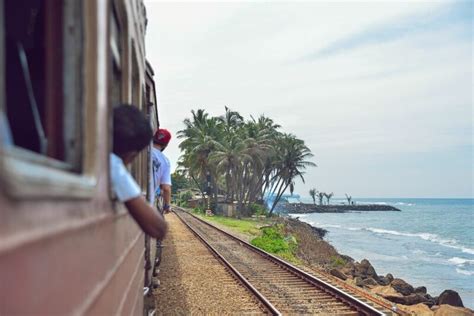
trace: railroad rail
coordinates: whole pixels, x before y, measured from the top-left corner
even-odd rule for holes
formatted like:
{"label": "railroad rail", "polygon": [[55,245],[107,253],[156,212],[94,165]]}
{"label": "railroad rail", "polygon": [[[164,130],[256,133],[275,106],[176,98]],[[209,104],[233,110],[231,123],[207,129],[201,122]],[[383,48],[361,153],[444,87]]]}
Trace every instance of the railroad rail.
{"label": "railroad rail", "polygon": [[290,314],[358,315],[391,315],[390,311],[380,310],[345,292],[333,285],[305,272],[294,266],[220,229],[180,208],[174,207],[173,210],[183,223],[206,245],[259,300],[273,315]]}

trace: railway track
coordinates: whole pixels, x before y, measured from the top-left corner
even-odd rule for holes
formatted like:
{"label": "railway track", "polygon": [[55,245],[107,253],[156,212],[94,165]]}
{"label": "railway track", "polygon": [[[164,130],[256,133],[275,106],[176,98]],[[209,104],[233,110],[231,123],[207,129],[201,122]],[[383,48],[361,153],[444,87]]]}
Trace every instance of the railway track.
{"label": "railway track", "polygon": [[330,315],[391,315],[390,311],[378,309],[326,282],[311,275],[284,261],[253,246],[246,242],[231,235],[179,208],[172,209],[185,225],[199,238],[203,241],[206,245],[258,299],[273,315],[311,314]]}

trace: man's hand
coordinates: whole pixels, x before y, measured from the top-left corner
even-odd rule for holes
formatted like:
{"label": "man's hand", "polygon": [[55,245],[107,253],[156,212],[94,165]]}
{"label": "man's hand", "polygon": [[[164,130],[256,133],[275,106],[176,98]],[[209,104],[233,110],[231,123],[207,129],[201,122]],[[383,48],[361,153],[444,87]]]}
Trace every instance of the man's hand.
{"label": "man's hand", "polygon": [[157,239],[163,239],[167,231],[167,224],[164,219],[163,216],[147,203],[147,201],[141,195],[135,198],[125,202],[125,204],[130,214],[145,233]]}

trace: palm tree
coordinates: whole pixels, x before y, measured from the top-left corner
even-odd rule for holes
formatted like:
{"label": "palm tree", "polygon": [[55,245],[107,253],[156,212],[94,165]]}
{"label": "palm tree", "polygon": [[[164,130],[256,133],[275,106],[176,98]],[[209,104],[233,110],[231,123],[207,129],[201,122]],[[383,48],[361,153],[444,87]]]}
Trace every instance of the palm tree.
{"label": "palm tree", "polygon": [[329,206],[330,202],[331,197],[332,199],[333,193],[332,191],[331,193],[327,194],[328,193],[324,193],[324,197],[325,196],[327,200],[327,203]]}
{"label": "palm tree", "polygon": [[313,204],[316,205],[316,200],[317,190],[314,188],[309,190],[309,194],[312,198],[313,200]]}
{"label": "palm tree", "polygon": [[351,205],[352,196],[350,196],[347,194],[345,194],[346,198],[348,202],[348,205]]}
{"label": "palm tree", "polygon": [[279,171],[277,175],[278,177],[274,186],[273,192],[275,194],[275,199],[269,212],[269,216],[271,216],[275,207],[283,194],[289,186],[293,183],[296,178],[300,178],[304,184],[303,170],[310,166],[317,166],[312,162],[311,162],[306,159],[313,157],[313,155],[308,147],[304,143],[303,141],[290,134],[283,134],[277,143],[277,156],[276,163]]}
{"label": "palm tree", "polygon": [[320,192],[316,195],[318,195],[319,203],[319,205],[323,205],[323,198],[325,197],[325,193],[324,192]]}
{"label": "palm tree", "polygon": [[182,151],[179,165],[200,189],[204,197],[204,185],[207,175],[211,175],[214,199],[217,202],[217,194],[219,190],[224,192],[228,201],[238,201],[238,212],[247,210],[250,204],[256,201],[263,201],[265,196],[275,196],[269,215],[271,215],[282,194],[287,190],[293,193],[296,179],[300,178],[304,183],[304,170],[310,166],[316,166],[313,162],[307,160],[313,156],[303,141],[290,134],[285,134],[278,131],[280,127],[270,118],[263,116],[247,121],[237,112],[225,107],[225,115],[218,117],[211,117],[203,110],[191,111],[192,117],[184,120],[185,128],[178,132],[178,137],[184,140],[178,145]]}

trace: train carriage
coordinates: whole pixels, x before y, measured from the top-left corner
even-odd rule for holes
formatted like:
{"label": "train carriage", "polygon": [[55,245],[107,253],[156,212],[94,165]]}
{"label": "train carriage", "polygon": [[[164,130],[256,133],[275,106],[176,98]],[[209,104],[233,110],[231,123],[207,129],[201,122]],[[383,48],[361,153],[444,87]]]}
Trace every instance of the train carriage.
{"label": "train carriage", "polygon": [[[0,283],[0,315],[128,314],[139,315],[144,309],[144,286],[150,285],[151,251],[145,249],[145,236],[120,203],[115,202],[111,193],[109,174],[109,154],[111,150],[111,115],[113,106],[122,102],[134,104],[147,114],[154,128],[159,126],[153,71],[145,58],[146,10],[141,0],[98,0],[88,1],[66,0],[5,0],[0,2]],[[149,193],[149,151],[142,154],[130,168],[145,195]]]}

